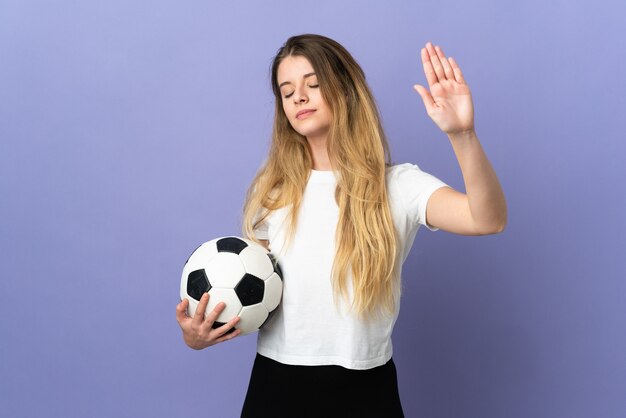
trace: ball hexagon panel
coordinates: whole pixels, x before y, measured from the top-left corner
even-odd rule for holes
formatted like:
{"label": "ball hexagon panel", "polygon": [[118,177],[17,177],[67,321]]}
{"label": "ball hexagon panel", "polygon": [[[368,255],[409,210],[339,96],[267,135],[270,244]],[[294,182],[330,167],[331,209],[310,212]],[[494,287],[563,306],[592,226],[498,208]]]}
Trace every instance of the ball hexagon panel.
{"label": "ball hexagon panel", "polygon": [[198,248],[192,254],[189,258],[186,264],[186,268],[188,268],[188,272],[194,271],[205,267],[206,263],[217,255],[217,250],[214,242],[208,242],[203,244]]}
{"label": "ball hexagon panel", "polygon": [[269,314],[265,321],[258,327],[261,328],[265,326],[276,314],[278,310],[279,309],[275,309],[275,310],[269,312]]}
{"label": "ball hexagon panel", "polygon": [[259,303],[259,304],[248,306],[243,307],[239,315],[241,319],[239,321],[235,326],[235,328],[240,329],[242,335],[255,331],[264,323],[268,316],[268,312],[264,305]]}
{"label": "ball hexagon panel", "polygon": [[243,249],[239,255],[241,261],[245,268],[246,272],[252,274],[261,279],[265,279],[273,273],[274,269],[271,260],[268,256],[266,251],[256,244],[255,246],[249,246]]}
{"label": "ball hexagon panel", "polygon": [[264,281],[257,277],[248,273],[246,273],[241,280],[235,287],[235,291],[243,306],[247,306],[260,303],[263,299],[265,289],[265,285]]}
{"label": "ball hexagon panel", "polygon": [[269,278],[265,280],[265,288],[264,297],[262,301],[268,311],[273,311],[277,307],[280,302],[282,295],[282,281],[276,273],[272,273],[272,274]]}
{"label": "ball hexagon panel", "polygon": [[246,273],[243,265],[238,255],[233,253],[225,252],[220,252],[207,263],[205,267],[205,272],[212,287],[229,288],[234,288],[240,281]]}
{"label": "ball hexagon panel", "polygon": [[219,315],[216,320],[220,322],[226,323],[234,317],[238,315],[242,308],[242,306],[237,295],[233,289],[215,288],[214,286],[209,293],[209,300],[207,308],[206,307],[205,317],[212,311],[213,311],[218,303],[223,302],[225,303],[225,308]]}

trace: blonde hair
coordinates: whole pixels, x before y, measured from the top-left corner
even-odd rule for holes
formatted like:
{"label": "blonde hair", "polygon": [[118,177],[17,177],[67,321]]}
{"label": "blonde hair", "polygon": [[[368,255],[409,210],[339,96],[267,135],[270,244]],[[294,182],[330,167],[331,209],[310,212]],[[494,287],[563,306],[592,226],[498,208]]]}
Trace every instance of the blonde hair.
{"label": "blonde hair", "polygon": [[[375,101],[366,82],[362,69],[346,49],[334,40],[319,35],[305,34],[289,38],[278,51],[271,66],[271,85],[276,98],[272,138],[269,155],[248,189],[243,211],[242,234],[259,243],[252,231],[266,220],[271,211],[291,205],[287,235],[289,243],[295,232],[300,204],[313,164],[307,139],[292,128],[282,108],[282,98],[277,81],[277,70],[282,60],[289,56],[302,56],[308,59],[316,73],[323,98],[331,110],[332,116],[327,141],[327,152],[337,178],[335,198],[339,208],[339,217],[335,236],[336,252],[331,275],[335,302],[340,294],[356,314],[365,318],[381,312],[381,308],[388,313],[393,313],[400,288],[396,274],[397,240],[386,189],[386,168],[391,165],[389,149]],[[353,290],[353,301],[349,300],[349,290]],[[347,288],[352,275],[352,289]]]}

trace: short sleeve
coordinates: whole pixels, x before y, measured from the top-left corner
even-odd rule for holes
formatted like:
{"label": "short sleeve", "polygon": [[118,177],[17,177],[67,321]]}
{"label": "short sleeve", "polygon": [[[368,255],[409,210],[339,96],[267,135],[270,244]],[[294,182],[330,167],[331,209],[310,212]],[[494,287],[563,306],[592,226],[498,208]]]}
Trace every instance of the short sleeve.
{"label": "short sleeve", "polygon": [[[253,231],[255,237],[260,240],[268,240],[269,238],[269,226],[266,218],[266,220],[265,221],[256,227]],[[253,220],[253,225],[260,218],[261,214],[261,210],[258,210]]]}
{"label": "short sleeve", "polygon": [[396,166],[393,174],[398,192],[398,199],[402,200],[402,204],[407,212],[407,215],[412,222],[426,226],[430,231],[436,231],[440,228],[432,227],[426,223],[426,214],[427,202],[434,191],[440,188],[449,185],[433,175],[421,170],[417,164],[405,163]]}

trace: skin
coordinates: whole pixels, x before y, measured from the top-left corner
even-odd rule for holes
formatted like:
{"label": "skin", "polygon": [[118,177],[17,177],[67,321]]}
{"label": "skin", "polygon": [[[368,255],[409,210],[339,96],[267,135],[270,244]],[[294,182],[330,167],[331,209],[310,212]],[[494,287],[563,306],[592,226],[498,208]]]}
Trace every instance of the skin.
{"label": "skin", "polygon": [[225,303],[221,302],[205,317],[206,308],[210,297],[209,293],[205,293],[202,297],[198,305],[195,313],[193,317],[187,316],[188,300],[186,299],[182,300],[176,307],[176,318],[182,330],[185,343],[191,348],[196,350],[200,350],[218,343],[232,339],[240,334],[240,330],[236,330],[229,334],[225,334],[241,319],[238,316],[220,327],[213,329],[212,325],[219,315],[225,308]]}
{"label": "skin", "polygon": [[[414,88],[421,98],[428,114],[440,129],[447,134],[460,166],[465,183],[466,193],[462,193],[450,187],[443,187],[435,191],[428,200],[426,222],[430,225],[452,233],[463,235],[482,235],[499,233],[504,230],[507,219],[507,208],[504,195],[495,172],[481,146],[474,128],[474,109],[470,90],[456,61],[452,58],[446,58],[441,48],[429,42],[421,50],[421,60],[430,91],[417,83]],[[290,82],[281,88],[283,109],[294,129],[306,137],[312,152],[314,170],[331,170],[326,144],[330,122],[330,114],[318,88],[310,87],[318,82],[314,77],[303,79],[304,75],[314,71],[308,60],[303,57],[288,57],[280,63],[277,76],[278,83]],[[295,113],[304,108],[317,108],[316,113],[305,120],[295,119]]]}
{"label": "skin", "polygon": [[[314,160],[314,170],[330,170],[330,165],[325,146],[331,119],[330,109],[323,99],[318,84],[316,76],[303,77],[307,74],[314,72],[310,63],[305,57],[291,56],[285,58],[279,66],[277,77],[279,84],[286,83],[281,89],[282,103],[285,114],[296,131],[305,136],[313,152]],[[176,317],[183,334],[183,338],[186,344],[193,349],[200,350],[218,343],[233,339],[240,334],[240,329],[228,334],[226,333],[239,321],[239,317],[235,317],[231,321],[216,329],[211,328],[214,322],[225,308],[225,304],[221,302],[214,309],[205,316],[206,308],[208,304],[209,294],[205,293],[199,303],[193,318],[187,315],[188,300],[184,299],[176,307]],[[303,109],[316,109],[313,113],[304,119],[297,119],[296,114]],[[269,249],[269,242],[265,239],[262,244]]]}
{"label": "skin", "polygon": [[[456,61],[451,57],[446,57],[440,47],[429,42],[421,50],[421,60],[429,89],[417,84],[413,86],[423,101],[427,114],[448,137],[462,172],[467,193],[462,193],[450,187],[442,187],[436,190],[428,200],[426,222],[430,225],[452,233],[463,235],[482,235],[499,233],[504,230],[507,220],[507,208],[504,195],[495,172],[481,146],[474,128],[474,109],[470,90]],[[303,77],[314,70],[305,57],[287,57],[280,64],[277,75],[278,83],[289,82],[281,88],[283,110],[295,130],[306,137],[312,151],[314,170],[332,170],[326,149],[331,113],[322,96],[315,76]],[[208,292],[201,299],[193,318],[187,315],[188,301],[184,300],[176,306],[176,316],[187,345],[198,350],[234,338],[240,334],[239,330],[226,334],[239,320],[239,316],[219,328],[212,329],[213,323],[226,306],[222,302],[204,317],[209,298]],[[307,119],[296,119],[296,113],[302,109],[316,109]],[[263,243],[269,250],[269,242],[264,239]]]}
{"label": "skin", "polygon": [[462,235],[482,235],[499,233],[504,230],[507,220],[507,208],[504,195],[495,172],[481,146],[474,128],[474,112],[470,90],[456,61],[452,58],[446,58],[441,48],[428,42],[421,50],[421,60],[430,91],[423,86],[417,84],[413,87],[421,97],[428,114],[441,130],[447,134],[459,163],[465,183],[466,194],[459,192],[450,187],[439,188],[430,197],[426,208],[428,224],[446,231]]}
{"label": "skin", "polygon": [[[287,56],[280,64],[277,71],[277,81],[279,85],[288,83],[280,87],[283,109],[291,125],[295,130],[306,138],[312,152],[313,162],[313,169],[322,171],[331,170],[331,166],[326,148],[326,143],[331,121],[331,111],[322,96],[316,76],[303,77],[315,71],[307,58],[300,56]],[[303,119],[296,118],[296,113],[303,109],[316,109],[314,113]]]}

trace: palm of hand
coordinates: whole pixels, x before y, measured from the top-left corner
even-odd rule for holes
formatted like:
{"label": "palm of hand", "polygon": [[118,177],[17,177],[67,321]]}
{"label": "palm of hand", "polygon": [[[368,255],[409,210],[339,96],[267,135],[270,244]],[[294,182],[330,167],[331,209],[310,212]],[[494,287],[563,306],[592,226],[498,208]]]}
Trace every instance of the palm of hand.
{"label": "palm of hand", "polygon": [[472,99],[470,90],[463,77],[462,72],[453,58],[446,58],[439,47],[434,48],[429,42],[421,51],[424,70],[430,88],[430,92],[421,85],[413,86],[422,98],[428,114],[441,130],[449,134],[474,130],[474,116]]}

